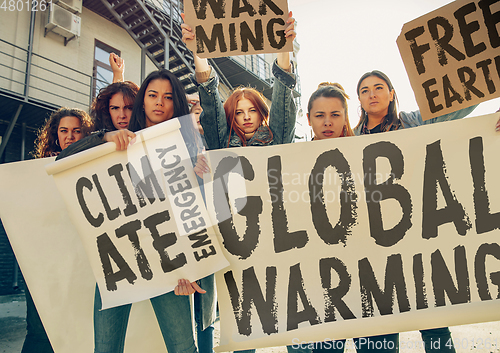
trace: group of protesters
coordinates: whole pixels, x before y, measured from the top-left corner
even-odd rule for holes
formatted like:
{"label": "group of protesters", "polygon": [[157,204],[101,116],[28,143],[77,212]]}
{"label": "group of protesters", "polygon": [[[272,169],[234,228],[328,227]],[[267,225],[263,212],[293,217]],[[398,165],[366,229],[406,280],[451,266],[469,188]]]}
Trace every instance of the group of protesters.
{"label": "group of protesters", "polygon": [[[36,143],[35,158],[54,156],[60,159],[107,142],[115,142],[117,150],[126,150],[138,131],[171,119],[194,114],[193,127],[203,135],[203,144],[194,144],[190,152],[197,154],[204,149],[210,150],[233,147],[262,146],[293,143],[295,135],[296,109],[292,93],[297,81],[294,64],[287,53],[279,53],[271,69],[275,77],[270,108],[261,92],[249,87],[239,87],[223,103],[218,91],[219,79],[216,72],[207,61],[194,54],[195,73],[191,79],[198,89],[199,98],[187,95],[179,79],[168,70],[162,69],[151,72],[140,86],[130,81],[123,81],[124,61],[114,54],[109,55],[116,82],[102,89],[92,103],[88,115],[84,110],[63,108],[52,114],[40,132]],[[398,112],[396,92],[389,78],[382,72],[376,70],[364,74],[358,81],[357,92],[361,108],[360,122],[353,129],[349,122],[347,104],[349,97],[339,83],[322,82],[311,96],[307,106],[307,119],[314,135],[313,140],[319,140],[392,131],[438,122],[463,118],[476,107],[467,108],[423,122],[420,112]],[[150,299],[167,349],[170,353],[212,353],[217,299],[213,275],[194,282],[180,278],[174,291]],[[94,303],[94,352],[123,353],[131,304],[103,310],[99,290],[96,285]],[[28,333],[22,352],[53,352],[32,300],[28,300]],[[399,333],[393,333],[355,340],[358,352],[397,352],[399,348]],[[449,328],[421,330],[426,352],[455,352],[453,346],[443,344],[451,339]],[[210,171],[207,160],[201,155],[192,166],[199,177]],[[290,12],[284,35],[289,42],[296,38],[295,21]],[[327,348],[314,349],[314,353],[325,352],[344,352],[345,340],[339,340]],[[183,42],[194,41],[196,36],[188,25],[182,24]],[[189,296],[193,293],[196,335],[192,328]],[[311,352],[311,349],[287,346],[289,352]],[[393,342],[382,349],[369,348],[379,346],[376,342]],[[360,342],[373,341],[373,346],[363,347]],[[438,350],[431,342],[442,341]]]}

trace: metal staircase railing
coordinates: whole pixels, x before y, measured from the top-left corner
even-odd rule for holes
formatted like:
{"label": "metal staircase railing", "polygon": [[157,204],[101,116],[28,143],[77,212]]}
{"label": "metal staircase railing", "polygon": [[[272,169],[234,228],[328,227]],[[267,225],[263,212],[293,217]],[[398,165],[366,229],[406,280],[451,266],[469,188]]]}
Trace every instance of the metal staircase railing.
{"label": "metal staircase railing", "polygon": [[[194,64],[193,55],[182,41],[182,32],[180,26],[182,22],[180,14],[182,10],[182,2],[178,0],[161,1],[157,0],[100,0],[120,24],[129,34],[151,60],[157,68],[166,68],[170,70],[177,76],[184,86],[187,93],[196,93],[196,87],[189,81],[189,75],[194,72]],[[225,91],[233,88],[218,69],[218,71],[222,83],[227,86]],[[224,95],[227,92],[220,92]]]}

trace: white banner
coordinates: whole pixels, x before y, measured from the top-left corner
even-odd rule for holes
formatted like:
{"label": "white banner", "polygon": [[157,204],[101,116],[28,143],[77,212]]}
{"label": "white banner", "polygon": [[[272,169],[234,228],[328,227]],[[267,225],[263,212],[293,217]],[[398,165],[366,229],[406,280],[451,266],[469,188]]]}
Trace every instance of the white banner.
{"label": "white banner", "polygon": [[216,274],[221,318],[221,344],[216,351],[226,351],[314,342],[326,339],[340,339],[496,320],[500,320],[500,245],[500,193],[498,157],[500,138],[494,129],[499,114],[379,134],[267,147],[252,147],[208,151],[214,183],[206,185],[208,203],[213,205],[213,217],[218,218],[224,253],[232,265]]}
{"label": "white banner", "polygon": [[[54,351],[58,353],[92,353],[94,346],[93,313],[95,287],[96,282],[80,238],[70,219],[63,200],[59,194],[52,176],[47,175],[44,166],[54,161],[54,157],[0,165],[0,217],[18,262]],[[153,310],[149,300],[141,302],[133,304],[129,320],[125,344],[125,353],[138,352],[165,352],[165,345]]]}
{"label": "white banner", "polygon": [[[218,177],[216,194],[223,233],[221,240],[223,254],[230,259],[231,266],[217,273],[221,326],[221,351],[335,339],[499,320],[500,252],[498,242],[500,223],[500,186],[497,182],[500,172],[496,163],[500,141],[494,129],[499,114],[374,135],[267,147],[249,147],[208,152],[213,171]],[[51,342],[57,352],[89,352],[93,346],[92,313],[95,282],[85,253],[52,178],[43,169],[53,158],[0,165],[0,215]],[[134,303],[127,335],[126,352],[163,351],[164,345],[149,302]],[[234,217],[227,211],[226,189]],[[214,194],[209,187],[207,201],[212,205]],[[103,192],[107,186],[98,174]]]}
{"label": "white banner", "polygon": [[72,220],[82,239],[101,293],[103,309],[144,300],[172,291],[181,277],[194,282],[225,267],[229,264],[222,254],[202,198],[189,153],[179,129],[179,119],[173,119],[137,133],[136,141],[124,151],[115,151],[115,143],[109,143],[71,156],[47,166],[47,172],[54,175],[55,182],[64,200]]}

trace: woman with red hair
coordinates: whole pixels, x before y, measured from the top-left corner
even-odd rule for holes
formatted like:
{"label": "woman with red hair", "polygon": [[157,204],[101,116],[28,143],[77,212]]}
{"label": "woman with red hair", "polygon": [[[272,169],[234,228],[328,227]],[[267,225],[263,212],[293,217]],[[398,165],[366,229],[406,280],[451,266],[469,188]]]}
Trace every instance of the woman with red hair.
{"label": "woman with red hair", "polygon": [[[205,138],[209,149],[217,149],[229,147],[252,146],[261,146],[293,142],[296,116],[296,108],[293,100],[292,91],[296,83],[293,64],[289,61],[289,53],[279,53],[272,69],[275,78],[273,88],[271,109],[268,107],[262,94],[253,88],[245,87],[236,88],[223,105],[218,90],[218,78],[216,72],[209,65],[207,59],[202,59],[193,53],[195,64],[195,77],[193,81],[198,87],[203,112],[201,116],[201,123],[203,127]],[[286,25],[285,34],[287,40],[293,41],[296,35],[293,19],[290,12]],[[184,42],[195,40],[195,35],[188,25],[182,24]]]}
{"label": "woman with red hair", "polygon": [[[296,78],[293,65],[289,57],[289,53],[279,53],[272,69],[274,82],[270,109],[266,103],[264,96],[258,91],[249,87],[242,87],[235,89],[223,105],[219,95],[217,74],[209,65],[207,59],[202,59],[193,53],[195,65],[195,77],[193,81],[198,87],[201,105],[203,111],[200,119],[208,149],[218,149],[230,147],[253,146],[263,146],[289,143],[293,142],[295,132],[296,108],[293,99],[292,91],[296,83]],[[175,294],[188,295],[194,293],[199,290],[187,280],[181,280]],[[296,35],[293,18],[290,11],[284,32],[286,40],[293,41]],[[209,171],[205,158],[200,155],[195,170],[198,176]],[[184,42],[195,40],[195,35],[187,24],[181,24]],[[288,346],[288,352],[310,353],[310,349],[298,349]],[[240,351],[240,353],[252,353],[256,350]]]}

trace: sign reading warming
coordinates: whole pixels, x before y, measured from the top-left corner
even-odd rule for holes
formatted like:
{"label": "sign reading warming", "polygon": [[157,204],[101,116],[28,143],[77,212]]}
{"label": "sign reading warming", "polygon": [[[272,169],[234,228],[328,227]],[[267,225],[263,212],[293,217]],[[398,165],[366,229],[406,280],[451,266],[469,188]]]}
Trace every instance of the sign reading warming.
{"label": "sign reading warming", "polygon": [[284,32],[288,15],[288,8],[286,0],[189,0],[184,2],[185,7],[186,23],[191,26],[196,36],[196,44],[192,41],[188,45],[189,49],[202,58],[253,54],[258,53],[289,52],[293,51],[293,43],[286,40]]}

